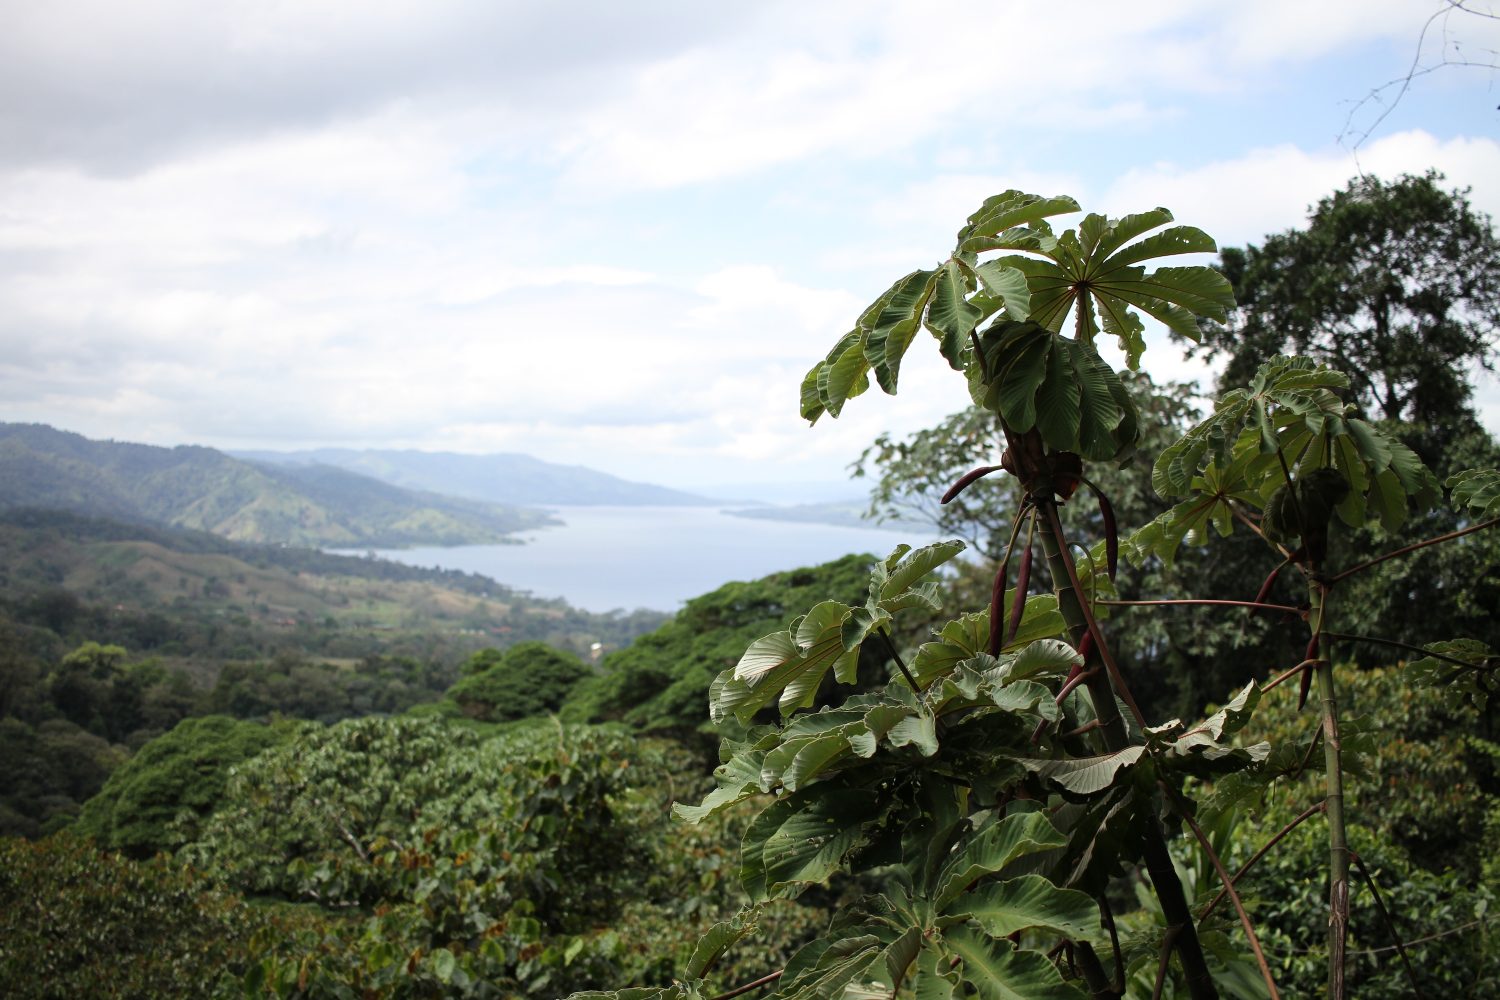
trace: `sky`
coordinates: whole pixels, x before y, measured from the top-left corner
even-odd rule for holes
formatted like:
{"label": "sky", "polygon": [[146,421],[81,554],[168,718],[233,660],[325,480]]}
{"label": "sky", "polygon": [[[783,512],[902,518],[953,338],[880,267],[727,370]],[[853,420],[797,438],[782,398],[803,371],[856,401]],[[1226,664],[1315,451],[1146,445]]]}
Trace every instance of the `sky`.
{"label": "sky", "polygon": [[[1309,206],[1362,172],[1386,178],[1436,167],[1481,210],[1500,217],[1500,72],[1448,66],[1362,103],[1375,87],[1444,58],[1495,63],[1500,21],[1455,12],[1421,31],[1443,0],[1082,3],[757,0],[751,3],[458,0],[0,1],[0,421],[44,422],[94,438],[243,450],[341,446],[517,453],[671,485],[834,482],[878,433],[908,434],[967,404],[965,385],[923,340],[913,345],[897,397],[872,391],[810,429],[797,413],[799,380],[892,280],[949,254],[954,232],[986,196],[1011,188],[1075,197],[1086,210],[1118,215],[1162,205],[1228,247],[1304,224]],[[1204,371],[1154,335],[1143,365],[1157,380],[1200,377]],[[1487,423],[1500,430],[1500,388],[1480,386]]]}

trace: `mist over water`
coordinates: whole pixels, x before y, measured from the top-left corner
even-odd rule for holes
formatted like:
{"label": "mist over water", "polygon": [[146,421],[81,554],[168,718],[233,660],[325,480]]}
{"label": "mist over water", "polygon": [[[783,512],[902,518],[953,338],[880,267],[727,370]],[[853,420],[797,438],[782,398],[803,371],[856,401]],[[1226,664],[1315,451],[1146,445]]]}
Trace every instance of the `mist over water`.
{"label": "mist over water", "polygon": [[581,506],[552,508],[566,524],[525,534],[525,545],[494,545],[376,550],[376,555],[408,564],[481,573],[500,583],[544,597],[562,597],[575,606],[597,612],[643,608],[674,612],[683,602],[730,581],[754,579],[773,572],[822,563],[850,553],[866,552],[883,557],[903,541],[914,546],[932,541],[936,535],[871,528],[856,528],[737,517],[712,507],[638,507]]}

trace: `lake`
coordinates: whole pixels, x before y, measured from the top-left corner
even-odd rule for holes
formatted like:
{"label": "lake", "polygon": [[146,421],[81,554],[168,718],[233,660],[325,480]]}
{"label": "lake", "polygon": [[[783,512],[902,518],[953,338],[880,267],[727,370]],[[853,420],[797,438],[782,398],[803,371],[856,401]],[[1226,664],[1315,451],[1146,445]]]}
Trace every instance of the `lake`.
{"label": "lake", "polygon": [[407,564],[480,573],[508,586],[545,597],[561,597],[577,607],[596,612],[642,608],[674,612],[686,600],[712,590],[729,581],[754,579],[778,571],[818,564],[852,553],[869,552],[883,557],[902,541],[917,547],[936,538],[931,532],[924,535],[876,528],[846,527],[735,517],[713,507],[576,506],[552,508],[566,525],[527,532],[525,545],[492,545],[375,550],[378,556]]}

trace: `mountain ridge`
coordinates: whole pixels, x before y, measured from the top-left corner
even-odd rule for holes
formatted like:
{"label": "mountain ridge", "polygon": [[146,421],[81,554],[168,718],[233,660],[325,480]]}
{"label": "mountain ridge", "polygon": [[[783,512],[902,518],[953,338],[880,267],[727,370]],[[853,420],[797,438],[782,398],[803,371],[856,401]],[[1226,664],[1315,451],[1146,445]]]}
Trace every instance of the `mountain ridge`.
{"label": "mountain ridge", "polygon": [[319,466],[285,467],[253,463],[201,445],[182,445],[172,448],[126,442],[99,441],[43,424],[0,423],[0,508],[40,507],[207,531],[237,541],[304,546],[385,547],[512,542],[514,532],[556,523],[546,512],[404,489],[345,470]]}
{"label": "mountain ridge", "polygon": [[454,497],[517,505],[617,505],[695,506],[714,505],[720,501],[672,488],[624,479],[583,466],[553,463],[521,453],[507,452],[475,454],[407,449],[368,449],[322,448],[286,452],[264,451],[236,451],[231,454],[253,461],[288,466],[319,464],[348,470],[403,488],[430,491]]}

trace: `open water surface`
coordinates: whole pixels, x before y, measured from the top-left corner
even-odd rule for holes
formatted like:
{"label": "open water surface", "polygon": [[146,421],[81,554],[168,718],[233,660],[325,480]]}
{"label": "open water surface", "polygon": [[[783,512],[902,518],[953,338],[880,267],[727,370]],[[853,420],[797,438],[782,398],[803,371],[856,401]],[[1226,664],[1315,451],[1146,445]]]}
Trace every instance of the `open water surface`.
{"label": "open water surface", "polygon": [[480,573],[506,585],[545,597],[562,597],[574,606],[597,612],[643,608],[673,612],[685,601],[734,580],[751,580],[773,572],[822,563],[850,553],[867,552],[883,557],[902,541],[917,547],[937,537],[883,529],[821,525],[732,516],[714,507],[573,506],[552,508],[566,524],[525,533],[525,545],[493,545],[376,550],[376,555],[407,564]]}

